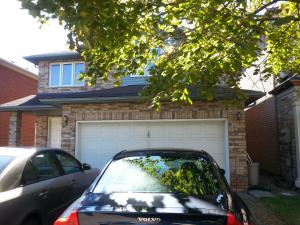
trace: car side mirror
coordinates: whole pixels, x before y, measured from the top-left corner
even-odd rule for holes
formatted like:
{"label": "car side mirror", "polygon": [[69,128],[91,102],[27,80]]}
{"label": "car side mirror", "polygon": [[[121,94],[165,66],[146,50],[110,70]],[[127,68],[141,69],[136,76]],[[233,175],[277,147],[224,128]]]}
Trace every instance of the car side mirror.
{"label": "car side mirror", "polygon": [[91,168],[91,166],[89,164],[85,163],[82,164],[82,169],[85,170],[90,170]]}
{"label": "car side mirror", "polygon": [[221,168],[219,168],[220,173],[223,175],[225,175],[225,170]]}

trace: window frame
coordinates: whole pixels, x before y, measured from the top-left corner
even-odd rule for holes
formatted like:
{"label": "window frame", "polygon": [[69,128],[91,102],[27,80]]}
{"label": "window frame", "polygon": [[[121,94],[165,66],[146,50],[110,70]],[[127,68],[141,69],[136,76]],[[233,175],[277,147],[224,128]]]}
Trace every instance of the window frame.
{"label": "window frame", "polygon": [[[74,157],[71,155],[65,152],[59,151],[55,151],[52,153],[54,158],[55,158],[55,160],[60,168],[62,172],[62,175],[68,175],[80,172],[82,172],[82,163]],[[71,173],[66,173],[63,166],[58,157],[57,154],[59,154],[64,155],[73,159],[79,166],[79,169],[81,170]]]}
{"label": "window frame", "polygon": [[[22,172],[22,176],[20,186],[25,186],[33,184],[40,182],[39,177],[38,177],[36,169],[31,160],[31,157],[26,163],[24,167]],[[26,183],[25,178],[24,176],[26,167],[30,165],[32,167],[34,174],[36,178],[36,180],[31,182],[27,182]]]}
{"label": "window frame", "polygon": [[[33,155],[29,160],[31,163],[35,171],[36,175],[38,179],[36,183],[39,182],[41,182],[47,180],[53,179],[61,176],[65,174],[64,173],[62,169],[60,163],[59,165],[56,158],[51,151],[46,151],[44,152],[37,152],[37,154]],[[33,158],[39,155],[45,155],[48,154],[49,156],[49,160],[51,160],[53,164],[54,165],[55,165],[59,173],[57,176],[54,176],[50,178],[41,179],[39,176],[38,171],[37,173],[37,169],[36,167],[32,161]]]}
{"label": "window frame", "polygon": [[[48,83],[49,87],[53,88],[64,87],[81,87],[85,86],[85,80],[82,80],[82,84],[74,84],[74,80],[75,76],[74,71],[75,73],[75,65],[78,64],[83,64],[85,69],[85,62],[83,61],[68,61],[64,62],[54,62],[49,64],[49,76]],[[64,65],[69,65],[67,64],[71,64],[72,68],[72,72],[71,85],[63,85],[63,69]],[[51,83],[52,75],[52,71],[51,69],[53,65],[59,65],[59,84],[57,85],[52,85]]]}

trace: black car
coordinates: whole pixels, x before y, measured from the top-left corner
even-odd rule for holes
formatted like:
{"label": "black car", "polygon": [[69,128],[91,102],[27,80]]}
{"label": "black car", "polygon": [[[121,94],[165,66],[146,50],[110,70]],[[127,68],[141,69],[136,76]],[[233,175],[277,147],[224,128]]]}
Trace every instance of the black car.
{"label": "black car", "polygon": [[75,200],[88,188],[99,173],[97,169],[91,169],[89,165],[81,163],[69,154],[63,151],[55,149],[38,149],[12,148],[4,147],[0,149],[0,225],[44,225],[53,224],[54,220]]}
{"label": "black car", "polygon": [[176,149],[143,150],[123,151],[116,155],[109,163],[85,193],[77,200],[56,220],[55,225],[65,225],[70,224],[74,225],[143,224],[167,224],[232,225],[250,225],[254,224],[250,213],[246,206],[236,194],[232,193],[224,177],[224,170],[220,169],[211,156],[203,151]]}

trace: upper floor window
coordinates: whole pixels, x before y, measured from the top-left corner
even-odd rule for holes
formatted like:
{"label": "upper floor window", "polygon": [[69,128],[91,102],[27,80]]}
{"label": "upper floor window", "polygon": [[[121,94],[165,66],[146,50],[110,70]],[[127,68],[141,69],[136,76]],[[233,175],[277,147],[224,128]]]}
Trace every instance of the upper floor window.
{"label": "upper floor window", "polygon": [[85,66],[83,62],[76,62],[72,63],[54,63],[50,65],[50,69],[49,86],[53,87],[68,86],[83,86],[84,84],[84,80],[79,81],[79,77],[80,73],[84,72]]}

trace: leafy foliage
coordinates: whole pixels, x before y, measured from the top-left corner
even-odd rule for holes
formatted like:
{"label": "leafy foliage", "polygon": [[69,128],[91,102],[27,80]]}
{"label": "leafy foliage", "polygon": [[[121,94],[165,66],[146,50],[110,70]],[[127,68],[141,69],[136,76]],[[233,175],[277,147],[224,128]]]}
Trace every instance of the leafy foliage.
{"label": "leafy foliage", "polygon": [[299,71],[300,59],[299,0],[293,0],[199,0],[54,0],[20,0],[24,8],[28,9],[31,15],[39,18],[42,23],[51,18],[58,18],[70,32],[68,36],[71,48],[82,50],[82,55],[90,67],[83,76],[93,84],[99,77],[106,81],[112,75],[117,86],[120,82],[120,77],[129,74],[141,74],[144,68],[150,61],[156,65],[151,70],[150,85],[144,94],[152,99],[153,105],[160,106],[160,102],[165,99],[169,99],[175,102],[182,101],[192,103],[189,91],[190,86],[197,87],[200,95],[208,99],[213,99],[213,88],[221,83],[233,88],[238,91],[240,81],[244,75],[245,68],[255,67],[255,74],[264,79],[282,72],[294,73]]}
{"label": "leafy foliage", "polygon": [[[166,158],[158,160],[150,157],[146,157],[148,158],[129,160],[133,165],[141,169],[152,177],[156,179],[165,187],[175,193],[179,193],[186,196],[205,196],[209,195],[212,196],[216,196],[223,187],[221,188],[216,176],[214,169],[210,163],[203,159],[199,159],[198,161],[193,160],[193,162],[185,161],[178,161],[176,164],[174,160],[169,160]],[[181,167],[179,169],[177,164]]]}

